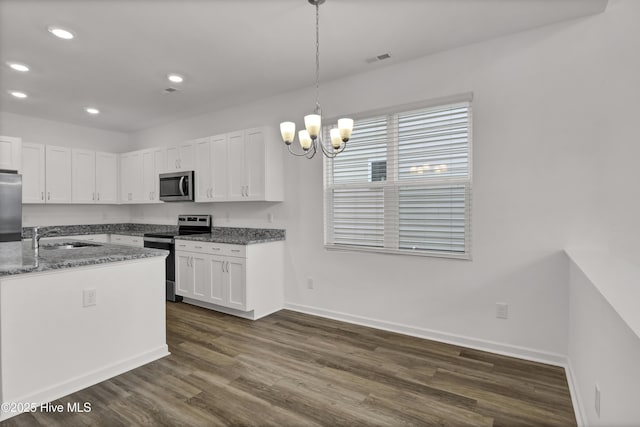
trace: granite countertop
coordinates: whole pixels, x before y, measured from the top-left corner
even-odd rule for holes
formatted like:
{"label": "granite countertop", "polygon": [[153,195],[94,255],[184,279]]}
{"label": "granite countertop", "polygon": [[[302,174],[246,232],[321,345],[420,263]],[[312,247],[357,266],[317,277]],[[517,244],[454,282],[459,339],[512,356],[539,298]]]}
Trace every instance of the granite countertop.
{"label": "granite countertop", "polygon": [[207,242],[230,244],[243,245],[262,243],[285,240],[286,232],[282,229],[268,229],[246,228],[222,227],[212,227],[212,232],[209,234],[200,234],[181,236],[176,236],[175,239],[180,240],[202,241]]}
{"label": "granite countertop", "polygon": [[[110,224],[98,224],[76,225],[48,226],[40,227],[40,231],[45,234],[54,229],[59,231],[59,236],[63,236],[93,234],[117,234],[133,236],[142,236],[146,233],[173,232],[177,232],[178,227],[175,225],[161,225],[130,223],[114,223]],[[31,238],[32,232],[32,227],[23,227],[22,237],[25,239]],[[50,236],[55,238],[55,235]]]}
{"label": "granite countertop", "polygon": [[98,244],[91,246],[69,249],[47,249],[47,247],[73,242],[72,240],[62,238],[46,242],[41,242],[38,256],[31,247],[31,241],[17,242],[0,242],[0,277],[28,273],[70,268],[153,257],[168,256],[168,251],[156,249],[132,247],[125,247],[120,245]]}

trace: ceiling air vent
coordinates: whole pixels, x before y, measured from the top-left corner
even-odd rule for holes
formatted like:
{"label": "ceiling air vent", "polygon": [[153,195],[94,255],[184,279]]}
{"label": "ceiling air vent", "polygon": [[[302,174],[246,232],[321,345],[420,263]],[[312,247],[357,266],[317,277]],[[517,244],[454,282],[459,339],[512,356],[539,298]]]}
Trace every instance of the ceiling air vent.
{"label": "ceiling air vent", "polygon": [[392,56],[388,53],[385,53],[372,57],[365,59],[365,62],[368,63],[373,63],[385,60],[390,58]]}

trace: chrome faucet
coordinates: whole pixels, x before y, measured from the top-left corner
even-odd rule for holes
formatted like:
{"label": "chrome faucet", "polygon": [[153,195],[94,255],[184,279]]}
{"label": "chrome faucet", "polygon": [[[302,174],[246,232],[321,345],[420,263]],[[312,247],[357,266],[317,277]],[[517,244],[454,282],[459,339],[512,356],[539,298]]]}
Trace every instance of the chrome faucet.
{"label": "chrome faucet", "polygon": [[39,247],[39,242],[41,238],[50,235],[56,235],[60,234],[60,230],[57,228],[53,228],[45,232],[40,233],[40,227],[36,227],[38,226],[32,228],[32,248],[36,250],[37,251]]}

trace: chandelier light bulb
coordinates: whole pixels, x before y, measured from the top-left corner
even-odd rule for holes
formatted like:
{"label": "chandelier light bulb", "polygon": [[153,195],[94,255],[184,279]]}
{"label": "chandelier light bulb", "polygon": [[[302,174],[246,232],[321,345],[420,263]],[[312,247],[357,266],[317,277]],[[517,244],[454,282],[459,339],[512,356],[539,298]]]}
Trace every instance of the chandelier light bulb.
{"label": "chandelier light bulb", "polygon": [[347,142],[351,136],[353,128],[353,123],[354,125],[353,119],[345,118],[338,120],[338,126],[340,134],[340,136],[343,142]]}
{"label": "chandelier light bulb", "polygon": [[300,130],[298,134],[300,144],[302,148],[305,152],[309,150],[311,146],[312,142],[312,140],[307,130]]}
{"label": "chandelier light bulb", "polygon": [[295,137],[295,127],[296,127],[294,122],[282,122],[280,125],[280,129],[283,140],[285,144],[290,145],[293,141]]}
{"label": "chandelier light bulb", "polygon": [[318,114],[305,115],[304,120],[306,129],[309,135],[312,139],[316,139],[320,133],[321,125],[321,116]]}
{"label": "chandelier light bulb", "polygon": [[333,148],[337,150],[338,149],[342,143],[342,139],[340,134],[340,130],[336,128],[332,128],[330,131],[330,137]]}

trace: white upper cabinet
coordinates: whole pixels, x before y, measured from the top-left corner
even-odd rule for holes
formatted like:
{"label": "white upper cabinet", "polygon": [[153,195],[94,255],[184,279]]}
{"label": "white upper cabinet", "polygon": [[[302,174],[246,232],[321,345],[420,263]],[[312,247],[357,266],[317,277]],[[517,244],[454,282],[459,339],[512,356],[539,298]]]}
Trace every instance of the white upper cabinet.
{"label": "white upper cabinet", "polygon": [[72,203],[95,203],[96,199],[95,182],[96,184],[95,176],[96,172],[95,159],[95,152],[90,150],[72,149]]}
{"label": "white upper cabinet", "polygon": [[41,203],[45,203],[45,194],[46,190],[45,183],[45,144],[25,143],[22,144],[22,163],[21,167],[22,179],[22,200],[24,204]]}
{"label": "white upper cabinet", "polygon": [[5,170],[9,170],[21,172],[21,139],[16,137],[0,136],[0,169]]}
{"label": "white upper cabinet", "polygon": [[228,200],[245,200],[244,192],[246,183],[245,174],[245,163],[246,159],[245,150],[245,135],[244,131],[229,133],[228,136]]}
{"label": "white upper cabinet", "polygon": [[96,199],[96,203],[105,204],[113,204],[118,202],[118,155],[114,153],[96,152],[95,155],[95,163]]}
{"label": "white upper cabinet", "polygon": [[[266,174],[267,161],[266,144],[266,140],[267,136],[264,129],[252,129],[245,132],[245,168],[244,172],[245,180],[245,197],[249,200],[267,200],[265,192],[266,185],[270,179]],[[269,164],[269,168],[278,167],[280,176],[282,172],[282,165],[275,165]],[[281,158],[282,148],[277,146],[277,151]],[[282,200],[282,194],[280,194],[276,200]]]}
{"label": "white upper cabinet", "polygon": [[228,200],[247,200],[280,201],[284,200],[282,165],[283,150],[278,141],[274,130],[270,128],[257,128],[229,134],[228,147],[228,163],[229,171]]}
{"label": "white upper cabinet", "polygon": [[210,138],[203,138],[196,141],[195,148],[195,182],[196,186],[195,199],[196,202],[203,202],[212,201],[212,196],[211,192],[212,188],[212,173],[211,152],[212,150]]}
{"label": "white upper cabinet", "polygon": [[149,200],[144,198],[143,189],[143,166],[142,151],[126,153],[120,155],[120,203],[143,203]]}
{"label": "white upper cabinet", "polygon": [[166,151],[166,157],[167,165],[166,169],[168,172],[177,171],[186,171],[195,169],[195,161],[196,139],[182,143],[175,147],[169,147]]}
{"label": "white upper cabinet", "polygon": [[71,203],[72,197],[71,148],[47,145],[45,151],[46,198],[46,203]]}
{"label": "white upper cabinet", "polygon": [[228,200],[229,188],[229,169],[228,146],[228,138],[226,134],[211,137],[211,194],[211,201],[223,201]]}
{"label": "white upper cabinet", "polygon": [[72,149],[72,202],[82,204],[104,204],[117,203],[117,183],[118,173],[117,154],[78,149]]}
{"label": "white upper cabinet", "polygon": [[159,198],[159,174],[165,172],[166,168],[166,150],[159,148],[154,148],[141,151],[142,159],[142,173],[143,177],[142,192],[142,198],[145,203],[160,203]]}
{"label": "white upper cabinet", "polygon": [[207,139],[199,140],[196,146],[196,183],[197,187],[196,202],[238,201],[283,201],[282,147],[277,143],[277,138],[271,128],[257,128],[213,136]]}

